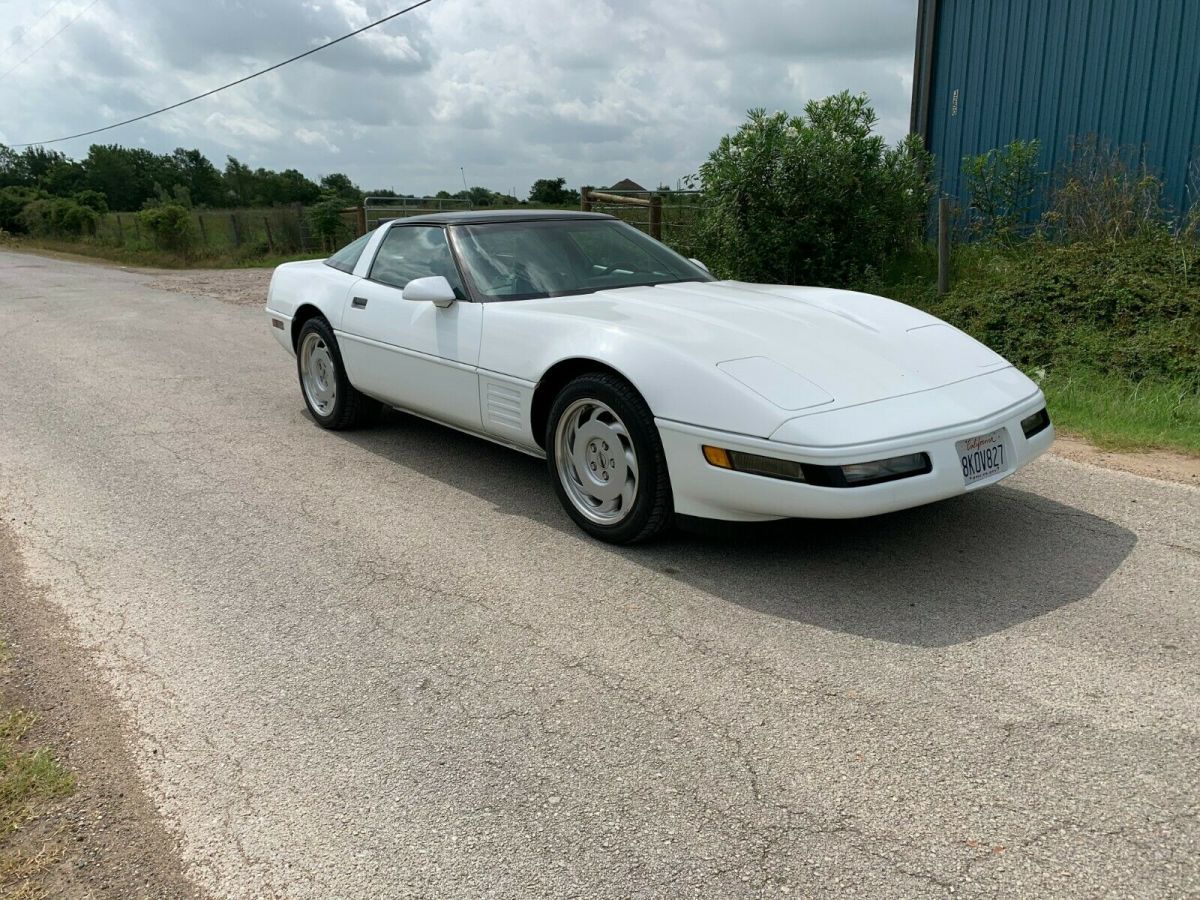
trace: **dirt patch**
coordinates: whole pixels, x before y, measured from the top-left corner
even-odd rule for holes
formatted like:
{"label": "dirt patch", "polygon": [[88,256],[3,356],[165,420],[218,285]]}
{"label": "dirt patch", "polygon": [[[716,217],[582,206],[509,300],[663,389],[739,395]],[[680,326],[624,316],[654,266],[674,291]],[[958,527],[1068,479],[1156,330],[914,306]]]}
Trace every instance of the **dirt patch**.
{"label": "dirt patch", "polygon": [[182,270],[166,272],[162,270],[143,270],[148,274],[154,275],[156,279],[148,284],[151,288],[213,298],[237,305],[265,307],[272,268],[249,268],[241,269]]}
{"label": "dirt patch", "polygon": [[1187,485],[1200,487],[1200,458],[1163,450],[1152,450],[1134,453],[1110,451],[1099,448],[1078,436],[1060,433],[1056,437],[1051,452],[1066,459]]}
{"label": "dirt patch", "polygon": [[184,877],[176,845],[144,791],[126,747],[120,714],[111,698],[96,680],[64,614],[27,578],[9,522],[0,518],[0,629],[8,646],[9,660],[0,667],[0,696],[6,709],[26,709],[36,718],[25,739],[31,746],[48,747],[74,776],[76,787],[71,796],[53,802],[42,816],[6,839],[6,850],[39,860],[37,871],[15,896],[65,898],[121,898],[200,898],[204,896]]}

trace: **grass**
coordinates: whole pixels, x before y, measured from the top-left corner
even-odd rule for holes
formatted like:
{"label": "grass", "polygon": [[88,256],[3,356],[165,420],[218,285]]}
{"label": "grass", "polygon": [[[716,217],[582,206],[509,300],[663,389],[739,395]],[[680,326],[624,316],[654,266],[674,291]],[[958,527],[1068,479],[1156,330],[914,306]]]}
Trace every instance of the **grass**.
{"label": "grass", "polygon": [[1188,261],[1198,248],[1189,237],[1160,235],[1133,241],[1099,245],[1080,242],[1067,245],[1031,240],[1010,248],[980,242],[955,247],[951,291],[943,297],[936,293],[936,258],[930,246],[899,256],[861,288],[917,306],[967,331],[1024,370],[1050,373],[1041,380],[1055,426],[1111,450],[1166,449],[1200,456],[1200,285]]}
{"label": "grass", "polygon": [[1162,448],[1200,457],[1200,386],[1185,380],[1150,379],[1133,381],[1122,376],[1083,371],[1078,373],[1058,372],[1046,376],[1041,383],[1056,428],[1075,433],[1104,448],[1124,451]]}
{"label": "grass", "polygon": [[118,247],[90,241],[70,241],[20,236],[7,238],[4,245],[7,249],[41,251],[67,256],[103,260],[126,266],[172,269],[224,269],[273,267],[285,262],[321,258],[327,255],[318,251],[292,255],[276,254],[255,255],[251,252],[226,249],[188,256],[167,251]]}
{"label": "grass", "polygon": [[39,885],[39,879],[60,856],[56,842],[46,842],[33,849],[23,846],[18,839],[23,829],[46,813],[54,802],[73,793],[75,786],[74,778],[45,747],[29,747],[28,734],[35,721],[34,717],[25,711],[0,708],[0,896],[32,900],[46,895]]}

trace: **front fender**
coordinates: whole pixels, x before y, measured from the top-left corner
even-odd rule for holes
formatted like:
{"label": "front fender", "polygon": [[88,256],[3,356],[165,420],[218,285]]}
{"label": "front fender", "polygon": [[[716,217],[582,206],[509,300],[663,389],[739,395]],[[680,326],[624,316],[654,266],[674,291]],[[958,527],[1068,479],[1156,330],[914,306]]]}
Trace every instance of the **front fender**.
{"label": "front fender", "polygon": [[484,312],[480,368],[536,384],[555,364],[572,359],[594,360],[619,372],[637,388],[656,417],[759,437],[771,435],[790,415],[711,364],[691,358],[685,349],[640,330],[629,329],[620,320],[607,322],[573,316],[556,316],[524,307],[520,302],[488,304]]}

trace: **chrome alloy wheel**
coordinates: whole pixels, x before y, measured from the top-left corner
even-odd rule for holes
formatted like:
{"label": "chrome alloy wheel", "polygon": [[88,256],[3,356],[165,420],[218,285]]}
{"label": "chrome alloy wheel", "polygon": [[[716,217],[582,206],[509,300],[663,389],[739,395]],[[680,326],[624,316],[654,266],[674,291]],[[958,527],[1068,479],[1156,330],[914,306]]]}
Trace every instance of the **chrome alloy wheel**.
{"label": "chrome alloy wheel", "polygon": [[336,400],[336,368],[331,352],[324,339],[320,334],[310,332],[304,336],[300,349],[300,368],[302,375],[302,384],[308,402],[319,415],[328,416],[332,413]]}
{"label": "chrome alloy wheel", "polygon": [[556,465],[559,478],[574,507],[592,522],[603,525],[620,523],[632,509],[638,489],[638,466],[632,439],[623,421],[608,405],[594,399],[580,399],[571,404],[559,418],[555,434]]}

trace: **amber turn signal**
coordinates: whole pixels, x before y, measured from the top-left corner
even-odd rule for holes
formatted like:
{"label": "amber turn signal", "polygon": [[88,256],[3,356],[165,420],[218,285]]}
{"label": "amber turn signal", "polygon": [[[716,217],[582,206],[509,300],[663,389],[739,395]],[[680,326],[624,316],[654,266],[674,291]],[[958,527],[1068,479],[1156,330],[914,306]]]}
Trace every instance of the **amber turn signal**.
{"label": "amber turn signal", "polygon": [[728,452],[724,449],[703,444],[702,449],[704,456],[708,463],[714,466],[729,469],[733,468]]}

